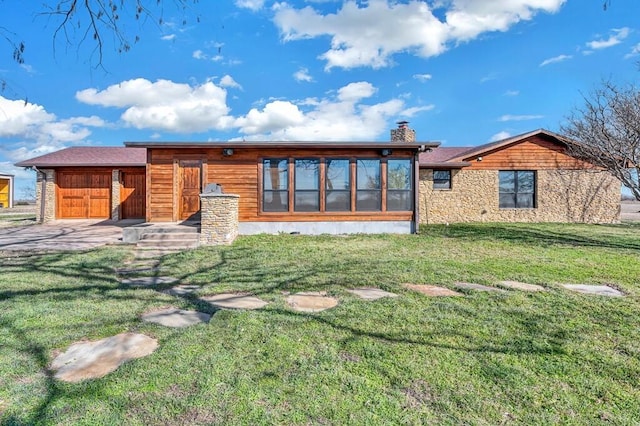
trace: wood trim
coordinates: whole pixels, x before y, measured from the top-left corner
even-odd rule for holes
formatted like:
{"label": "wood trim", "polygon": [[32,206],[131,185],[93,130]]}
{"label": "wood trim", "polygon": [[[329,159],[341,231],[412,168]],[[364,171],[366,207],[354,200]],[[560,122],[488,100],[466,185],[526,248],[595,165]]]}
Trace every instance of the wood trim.
{"label": "wood trim", "polygon": [[326,184],[325,173],[326,167],[325,160],[324,156],[319,159],[320,162],[319,167],[319,205],[320,211],[325,211],[326,207]]}
{"label": "wood trim", "polygon": [[152,208],[151,199],[151,181],[152,183],[151,174],[152,150],[147,149],[147,162],[145,167],[146,179],[146,189],[145,187],[146,195],[146,204],[145,221],[149,223],[152,219],[151,212]]}
{"label": "wood trim", "polygon": [[356,212],[356,203],[357,183],[356,179],[357,175],[356,176],[357,170],[357,158],[350,158],[350,179],[351,201],[351,212],[354,213]]}
{"label": "wood trim", "polygon": [[264,171],[263,166],[264,158],[258,158],[258,164],[257,171],[258,169],[258,174],[257,195],[256,193],[257,201],[257,209],[256,216],[260,216],[262,214],[263,206],[263,191],[264,185],[263,181],[264,175]]}
{"label": "wood trim", "polygon": [[[419,187],[420,183],[419,172],[419,153],[416,153],[414,157],[414,163],[412,172],[414,177],[413,182],[414,204],[414,218],[413,216],[414,224],[414,233],[419,233],[420,215],[420,209],[419,205],[420,201],[420,192]],[[451,178],[452,180],[452,173]]]}
{"label": "wood trim", "polygon": [[180,187],[179,176],[179,159],[174,157],[173,160],[173,188],[172,195],[173,193],[172,200],[172,221],[177,223],[179,214],[179,194],[178,192]]}
{"label": "wood trim", "polygon": [[288,213],[294,213],[295,191],[295,159],[291,157],[287,158],[288,172]]}
{"label": "wood trim", "polygon": [[388,166],[387,159],[385,159],[380,162],[381,166],[380,170],[381,178],[381,183],[380,187],[381,193],[381,210],[383,213],[387,211],[387,176]]}

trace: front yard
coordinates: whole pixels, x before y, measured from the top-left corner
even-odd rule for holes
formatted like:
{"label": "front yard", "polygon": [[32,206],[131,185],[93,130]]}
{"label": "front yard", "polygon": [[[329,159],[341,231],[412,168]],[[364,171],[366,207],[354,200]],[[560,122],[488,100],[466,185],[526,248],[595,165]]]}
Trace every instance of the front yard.
{"label": "front yard", "polygon": [[[181,278],[181,283],[201,286],[195,295],[178,298],[147,288],[135,288],[120,284],[113,270],[134,256],[127,245],[84,252],[3,254],[0,260],[0,424],[14,424],[560,424],[638,424],[640,412],[640,227],[630,224],[616,226],[479,224],[423,227],[420,235],[388,236],[309,237],[288,235],[241,237],[230,247],[204,248],[162,257],[160,274]],[[73,384],[56,381],[47,367],[55,355],[80,339],[93,340],[132,330],[159,339],[160,346],[152,355],[129,362],[104,378]],[[504,279],[542,285],[547,291],[534,293],[512,290],[502,293],[463,290],[463,297],[429,297],[406,289],[403,284],[433,284],[455,289],[454,282],[469,282],[493,286]],[[167,305],[215,313],[209,323],[176,330],[140,321],[142,313]],[[269,302],[265,308],[253,311],[217,311],[196,297],[230,291],[250,292]],[[316,313],[293,312],[285,303],[286,294],[300,291],[326,291],[341,302],[336,308]],[[615,298],[574,293],[559,286],[563,283],[610,284],[627,295]],[[347,292],[347,288],[374,286],[400,295],[396,298],[365,301]]]}

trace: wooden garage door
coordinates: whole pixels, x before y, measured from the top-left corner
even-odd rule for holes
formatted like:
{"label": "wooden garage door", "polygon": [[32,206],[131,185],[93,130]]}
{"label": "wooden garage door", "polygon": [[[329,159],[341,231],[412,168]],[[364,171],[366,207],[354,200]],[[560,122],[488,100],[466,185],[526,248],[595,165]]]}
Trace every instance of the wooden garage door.
{"label": "wooden garage door", "polygon": [[111,172],[78,172],[62,171],[57,174],[57,181],[58,191],[57,196],[58,214],[58,218],[65,219],[106,219],[110,218],[111,200],[110,196],[111,192]]}
{"label": "wooden garage door", "polygon": [[121,171],[121,187],[120,196],[122,216],[122,219],[145,218],[146,204],[146,193],[145,189],[146,185],[146,177],[144,169],[139,171]]}

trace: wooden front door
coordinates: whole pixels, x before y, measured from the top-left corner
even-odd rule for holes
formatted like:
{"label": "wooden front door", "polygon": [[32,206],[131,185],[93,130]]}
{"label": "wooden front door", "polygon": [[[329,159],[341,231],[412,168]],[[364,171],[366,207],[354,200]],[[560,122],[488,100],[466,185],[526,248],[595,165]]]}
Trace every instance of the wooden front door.
{"label": "wooden front door", "polygon": [[67,219],[85,219],[89,218],[96,219],[109,219],[111,211],[111,172],[65,172],[58,172],[57,179],[57,190],[58,218]]}
{"label": "wooden front door", "polygon": [[144,169],[139,171],[125,171],[121,172],[120,200],[121,204],[122,219],[132,219],[145,218],[146,206],[146,177]]}
{"label": "wooden front door", "polygon": [[201,185],[202,179],[202,162],[199,160],[179,160],[179,181],[178,186],[179,190],[178,205],[178,220],[194,219],[196,214],[200,212],[200,194],[202,189]]}

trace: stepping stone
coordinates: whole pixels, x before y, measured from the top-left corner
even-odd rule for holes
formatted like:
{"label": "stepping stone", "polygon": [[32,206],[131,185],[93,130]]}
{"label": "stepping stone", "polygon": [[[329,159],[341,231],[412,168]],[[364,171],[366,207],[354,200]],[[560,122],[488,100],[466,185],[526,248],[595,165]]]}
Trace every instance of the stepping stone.
{"label": "stepping stone", "polygon": [[142,287],[150,286],[172,284],[178,282],[179,280],[178,278],[162,276],[156,277],[150,276],[152,277],[144,277],[130,278],[122,279],[121,282],[123,284],[133,286],[144,286]]}
{"label": "stepping stone", "polygon": [[255,309],[259,309],[267,305],[268,302],[249,294],[227,293],[201,297],[200,300],[207,302],[216,307],[228,309],[247,309],[251,310]]}
{"label": "stepping stone", "polygon": [[505,293],[505,290],[500,289],[495,287],[492,287],[474,283],[456,282],[454,286],[461,289],[473,290],[477,291],[492,292],[496,292]]}
{"label": "stepping stone", "polygon": [[328,297],[325,292],[299,292],[286,298],[286,302],[293,310],[301,312],[320,312],[334,307],[338,305],[338,300],[332,297]]}
{"label": "stepping stone", "polygon": [[194,292],[201,288],[200,287],[196,285],[179,285],[163,291],[162,290],[163,293],[171,295],[180,297],[181,296],[185,296]]}
{"label": "stepping stone", "polygon": [[153,353],[158,346],[157,340],[142,334],[124,333],[92,342],[78,342],[71,345],[67,350],[56,357],[51,364],[51,369],[56,371],[55,378],[68,382],[78,382],[83,380],[102,377],[115,370],[122,364],[128,360],[143,357]]}
{"label": "stepping stone", "polygon": [[516,281],[502,281],[497,284],[502,287],[524,291],[531,292],[545,291],[545,288],[541,286],[533,284],[529,284]]}
{"label": "stepping stone", "polygon": [[610,297],[624,297],[624,293],[614,288],[610,287],[606,285],[597,285],[575,284],[563,284],[562,286],[567,289],[573,291],[581,293],[597,295],[605,296]]}
{"label": "stepping stone", "polygon": [[375,300],[386,297],[390,297],[394,298],[399,296],[393,293],[387,292],[378,288],[366,287],[361,288],[347,289],[348,292],[353,294],[365,300]]}
{"label": "stepping stone", "polygon": [[463,294],[449,289],[447,288],[430,285],[408,284],[404,284],[405,287],[411,290],[419,292],[428,296],[436,297],[451,296],[463,296]]}
{"label": "stepping stone", "polygon": [[121,275],[130,275],[143,273],[154,272],[158,271],[158,266],[149,266],[135,265],[137,266],[132,266],[125,268],[116,268],[115,270],[116,274]]}
{"label": "stepping stone", "polygon": [[208,323],[212,315],[195,311],[182,310],[175,308],[165,308],[167,309],[158,310],[146,313],[142,315],[141,319],[146,322],[154,323],[168,327],[185,327],[201,323]]}

